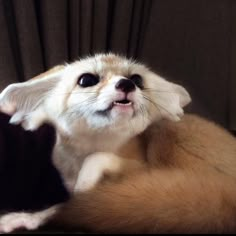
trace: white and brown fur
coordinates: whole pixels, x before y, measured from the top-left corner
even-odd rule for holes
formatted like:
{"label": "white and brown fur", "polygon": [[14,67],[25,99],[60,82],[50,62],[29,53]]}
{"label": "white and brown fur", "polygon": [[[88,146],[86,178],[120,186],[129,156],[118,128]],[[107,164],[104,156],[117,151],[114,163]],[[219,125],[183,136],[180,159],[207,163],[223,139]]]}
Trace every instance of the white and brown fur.
{"label": "white and brown fur", "polygon": [[[183,87],[169,82],[157,75],[144,66],[128,59],[111,54],[101,54],[80,60],[68,65],[58,67],[32,80],[23,83],[10,85],[0,94],[0,107],[3,112],[12,115],[11,123],[21,123],[26,130],[36,130],[42,123],[47,122],[53,124],[57,131],[57,141],[54,149],[53,160],[63,177],[65,184],[72,194],[72,200],[62,205],[53,207],[43,212],[31,213],[15,213],[0,217],[0,231],[9,232],[22,226],[32,230],[52,219],[51,223],[72,229],[83,228],[92,232],[111,233],[217,233],[236,231],[236,139],[215,124],[193,115],[183,115],[183,107],[190,102],[190,96]],[[114,87],[121,78],[129,79],[132,74],[142,75],[144,89],[137,88],[128,94],[128,98],[132,103],[132,109],[122,113],[119,109],[112,109],[107,116],[98,115],[97,111],[104,110],[113,102],[123,98],[123,94]],[[97,85],[82,89],[78,84],[78,79],[84,72],[99,75],[100,81]],[[109,178],[103,178],[107,173]]]}

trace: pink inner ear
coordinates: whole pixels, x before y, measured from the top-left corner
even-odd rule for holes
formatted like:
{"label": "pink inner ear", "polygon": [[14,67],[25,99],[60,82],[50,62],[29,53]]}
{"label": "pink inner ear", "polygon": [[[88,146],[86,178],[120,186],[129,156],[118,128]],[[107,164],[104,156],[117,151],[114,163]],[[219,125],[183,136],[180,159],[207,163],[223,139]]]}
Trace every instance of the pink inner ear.
{"label": "pink inner ear", "polygon": [[0,112],[1,110],[4,114],[5,113],[9,115],[13,115],[16,111],[16,104],[14,103],[5,103],[4,105],[0,105]]}

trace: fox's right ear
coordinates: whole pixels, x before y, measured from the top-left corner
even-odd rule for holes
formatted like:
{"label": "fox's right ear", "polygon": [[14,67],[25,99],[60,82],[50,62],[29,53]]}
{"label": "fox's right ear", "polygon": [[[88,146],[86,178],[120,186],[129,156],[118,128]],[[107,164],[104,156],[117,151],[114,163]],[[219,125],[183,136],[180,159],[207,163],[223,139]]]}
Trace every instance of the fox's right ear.
{"label": "fox's right ear", "polygon": [[1,92],[0,97],[0,111],[7,114],[11,116],[10,123],[17,124],[21,124],[27,130],[34,130],[38,128],[46,119],[45,109],[43,105],[46,97],[52,89],[54,89],[60,80],[61,75],[63,70],[62,65],[60,68],[56,67],[30,80],[25,82],[12,84],[7,87]]}

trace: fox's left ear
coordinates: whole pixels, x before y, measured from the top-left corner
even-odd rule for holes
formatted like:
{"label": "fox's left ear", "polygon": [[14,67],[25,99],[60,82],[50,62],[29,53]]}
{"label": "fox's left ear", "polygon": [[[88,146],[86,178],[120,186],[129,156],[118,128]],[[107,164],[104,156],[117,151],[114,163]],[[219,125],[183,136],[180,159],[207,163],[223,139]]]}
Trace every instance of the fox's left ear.
{"label": "fox's left ear", "polygon": [[188,104],[191,102],[191,98],[189,94],[185,88],[177,84],[168,81],[155,74],[150,75],[153,76],[152,83],[150,86],[152,86],[151,92],[150,93],[152,97],[155,102],[157,108],[159,108],[155,110],[160,113],[159,115],[163,118],[168,119],[174,121],[179,121],[182,116],[184,112],[183,108]]}
{"label": "fox's left ear", "polygon": [[185,107],[187,105],[191,102],[191,98],[190,95],[185,88],[181,86],[176,84],[172,84],[173,88],[173,90],[179,97],[179,104],[181,108]]}
{"label": "fox's left ear", "polygon": [[44,105],[47,96],[56,86],[60,80],[60,76],[62,72],[62,68],[59,70],[52,69],[28,81],[22,83],[18,83],[12,84],[5,88],[0,94],[0,111],[7,114],[11,116],[10,123],[15,124],[20,124],[27,130],[34,130],[38,128],[47,118]]}

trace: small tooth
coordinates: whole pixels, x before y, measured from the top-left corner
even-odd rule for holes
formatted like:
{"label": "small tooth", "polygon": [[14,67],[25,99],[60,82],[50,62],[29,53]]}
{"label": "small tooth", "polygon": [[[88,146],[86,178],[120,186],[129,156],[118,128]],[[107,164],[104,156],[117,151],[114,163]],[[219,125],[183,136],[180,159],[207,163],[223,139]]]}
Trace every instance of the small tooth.
{"label": "small tooth", "polygon": [[116,105],[125,106],[129,106],[133,103],[132,102],[126,103],[127,104],[116,102],[113,103]]}

